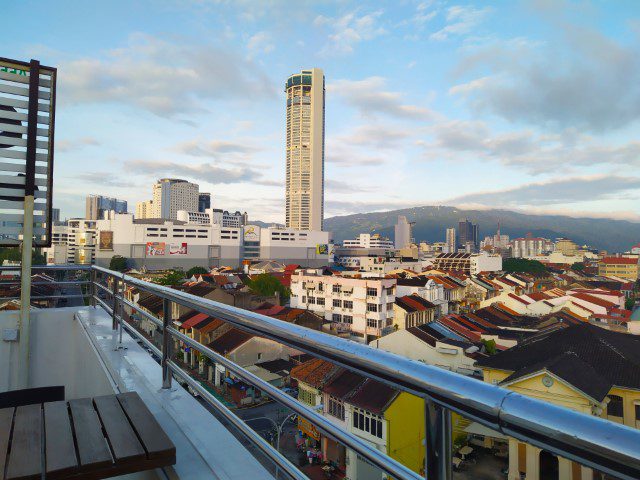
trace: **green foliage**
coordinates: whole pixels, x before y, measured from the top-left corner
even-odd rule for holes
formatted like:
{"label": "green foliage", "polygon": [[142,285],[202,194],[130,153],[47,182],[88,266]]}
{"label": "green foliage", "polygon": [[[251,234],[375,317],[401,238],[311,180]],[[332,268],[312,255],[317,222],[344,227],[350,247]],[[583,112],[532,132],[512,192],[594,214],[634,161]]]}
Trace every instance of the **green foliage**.
{"label": "green foliage", "polygon": [[206,274],[210,272],[205,268],[200,266],[195,266],[186,271],[186,277],[189,278],[195,275]]}
{"label": "green foliage", "polygon": [[120,255],[115,255],[110,259],[109,269],[114,271],[123,272],[128,269],[128,259]]}
{"label": "green foliage", "polygon": [[482,339],[482,342],[485,348],[486,353],[489,355],[493,355],[497,353],[497,350],[496,343],[493,339],[487,340]]}
{"label": "green foliage", "polygon": [[585,268],[585,264],[582,262],[577,262],[571,265],[571,269],[578,272],[582,272]]}
{"label": "green foliage", "polygon": [[534,260],[530,260],[522,258],[508,258],[503,261],[503,270],[510,273],[513,272],[529,273],[534,274],[543,274],[547,272],[546,267],[541,262]]}
{"label": "green foliage", "polygon": [[[19,247],[6,247],[4,248],[0,248],[0,265],[4,260],[8,260],[14,262],[21,262],[22,258],[22,253]],[[41,253],[39,249],[34,249],[32,252],[32,265],[46,265],[46,257]]]}
{"label": "green foliage", "polygon": [[625,308],[628,310],[633,310],[635,305],[635,299],[633,298],[627,298],[625,301]]}
{"label": "green foliage", "polygon": [[275,294],[275,292],[279,292],[280,298],[282,302],[289,299],[290,295],[290,292],[278,279],[271,275],[267,274],[261,274],[253,277],[248,283],[250,290],[255,294],[263,296],[270,296]]}
{"label": "green foliage", "polygon": [[157,279],[156,282],[161,285],[170,286],[181,284],[185,279],[185,274],[181,271],[174,270],[165,274],[164,276]]}

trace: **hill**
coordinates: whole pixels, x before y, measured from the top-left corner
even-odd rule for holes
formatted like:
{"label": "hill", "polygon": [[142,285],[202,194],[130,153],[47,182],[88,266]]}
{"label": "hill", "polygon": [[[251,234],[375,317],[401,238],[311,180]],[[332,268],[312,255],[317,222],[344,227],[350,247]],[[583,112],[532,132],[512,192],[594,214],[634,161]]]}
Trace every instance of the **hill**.
{"label": "hill", "polygon": [[410,222],[416,222],[412,233],[416,240],[429,242],[444,241],[446,228],[457,227],[458,221],[466,217],[479,225],[480,238],[494,234],[499,221],[501,226],[501,233],[516,238],[527,234],[554,239],[560,237],[570,238],[580,245],[587,244],[593,247],[613,252],[627,250],[640,241],[640,223],[621,220],[588,218],[579,218],[557,215],[530,215],[507,210],[465,210],[447,206],[424,206],[384,212],[376,212],[334,217],[325,219],[325,230],[333,232],[334,240],[340,242],[345,239],[353,238],[360,233],[379,233],[392,239],[394,235],[394,228],[398,215],[405,215]]}

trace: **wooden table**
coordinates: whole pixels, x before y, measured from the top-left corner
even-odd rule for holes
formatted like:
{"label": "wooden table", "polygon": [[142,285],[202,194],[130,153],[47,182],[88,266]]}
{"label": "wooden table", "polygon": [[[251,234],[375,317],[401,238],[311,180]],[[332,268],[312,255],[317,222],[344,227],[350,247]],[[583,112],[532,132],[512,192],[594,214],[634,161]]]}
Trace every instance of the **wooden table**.
{"label": "wooden table", "polygon": [[176,464],[176,448],[135,391],[122,394],[47,403],[0,409],[0,480],[37,479],[99,479]]}

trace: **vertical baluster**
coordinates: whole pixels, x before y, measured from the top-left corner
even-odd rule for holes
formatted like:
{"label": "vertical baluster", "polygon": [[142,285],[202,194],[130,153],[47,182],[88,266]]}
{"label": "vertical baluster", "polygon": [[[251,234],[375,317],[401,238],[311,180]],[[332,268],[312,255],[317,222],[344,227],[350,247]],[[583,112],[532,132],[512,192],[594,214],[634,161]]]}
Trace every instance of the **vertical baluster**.
{"label": "vertical baluster", "polygon": [[425,478],[429,480],[452,480],[452,447],[451,414],[449,410],[443,407],[436,405],[433,401],[426,399],[425,404]]}
{"label": "vertical baluster", "polygon": [[171,356],[171,336],[167,330],[167,327],[171,325],[171,302],[165,298],[163,300],[163,320],[162,343],[162,357],[161,361],[162,371],[162,388],[167,389],[171,389],[171,372],[168,365],[168,361]]}
{"label": "vertical baluster", "polygon": [[97,294],[95,283],[97,282],[97,277],[96,272],[92,267],[90,270],[90,278],[89,276],[90,283],[89,287],[90,297],[90,305],[95,308],[96,306],[96,300],[95,298]]}
{"label": "vertical baluster", "polygon": [[111,277],[113,282],[112,289],[112,330],[116,330],[117,326],[117,300],[118,280],[116,276]]}

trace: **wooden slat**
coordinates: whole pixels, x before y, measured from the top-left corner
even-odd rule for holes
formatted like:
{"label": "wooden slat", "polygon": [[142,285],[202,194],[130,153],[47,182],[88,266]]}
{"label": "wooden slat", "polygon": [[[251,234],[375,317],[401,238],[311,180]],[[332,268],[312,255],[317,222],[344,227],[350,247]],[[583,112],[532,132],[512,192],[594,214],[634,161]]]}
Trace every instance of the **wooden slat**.
{"label": "wooden slat", "polygon": [[78,464],[67,403],[64,401],[57,401],[55,402],[44,403],[45,438],[45,464],[47,478],[60,478],[63,474],[71,472],[78,467]]}
{"label": "wooden slat", "polygon": [[131,423],[135,429],[148,455],[149,459],[168,457],[175,458],[175,446],[168,437],[136,392],[129,392],[118,394],[117,397]]}
{"label": "wooden slat", "polygon": [[11,441],[11,449],[8,461],[6,479],[11,480],[40,479],[42,471],[42,417],[40,404],[36,404],[17,407],[15,414],[13,433]]}
{"label": "wooden slat", "polygon": [[14,408],[5,408],[0,410],[0,479],[4,478],[5,465],[8,449],[14,412]]}
{"label": "wooden slat", "polygon": [[119,464],[143,461],[146,459],[145,451],[139,441],[124,412],[120,404],[114,395],[108,395],[94,398],[94,403],[101,420],[113,453],[114,460],[117,465]]}
{"label": "wooden slat", "polygon": [[93,401],[89,398],[68,401],[69,403],[75,435],[78,457],[82,470],[90,470],[107,467],[112,465],[112,457],[105,438],[104,438],[100,421],[96,412],[93,407]]}

